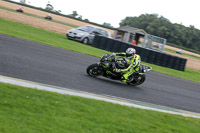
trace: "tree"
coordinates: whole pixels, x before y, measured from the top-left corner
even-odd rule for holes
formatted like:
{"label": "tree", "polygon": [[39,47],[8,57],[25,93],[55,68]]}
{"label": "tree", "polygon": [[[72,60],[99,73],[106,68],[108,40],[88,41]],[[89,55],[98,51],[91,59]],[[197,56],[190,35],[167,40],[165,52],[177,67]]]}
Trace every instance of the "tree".
{"label": "tree", "polygon": [[63,12],[60,10],[55,10],[54,12],[59,13]]}
{"label": "tree", "polygon": [[20,0],[20,3],[25,4],[26,4],[26,0]]}
{"label": "tree", "polygon": [[161,37],[166,38],[168,43],[170,43],[181,46],[199,51],[200,51],[200,46],[199,44],[200,40],[199,35],[200,37],[200,30],[196,29],[195,28],[194,26],[190,25],[190,27],[186,27],[181,24],[174,24],[172,23],[167,19],[162,16],[160,16],[157,14],[143,14],[138,17],[127,17],[120,22],[120,26],[128,26],[142,29],[146,31],[148,33],[157,36]]}
{"label": "tree", "polygon": [[82,15],[80,15],[79,14],[78,19],[82,20]]}
{"label": "tree", "polygon": [[77,12],[78,11],[73,11],[71,15],[70,13],[69,16],[71,16],[75,18],[79,15]]}
{"label": "tree", "polygon": [[109,23],[104,22],[103,25],[104,26],[109,28],[113,28],[113,26]]}
{"label": "tree", "polygon": [[48,2],[45,9],[51,11],[53,11],[54,8],[53,7],[50,3],[49,0]]}
{"label": "tree", "polygon": [[87,19],[84,20],[87,22],[89,22],[89,20]]}

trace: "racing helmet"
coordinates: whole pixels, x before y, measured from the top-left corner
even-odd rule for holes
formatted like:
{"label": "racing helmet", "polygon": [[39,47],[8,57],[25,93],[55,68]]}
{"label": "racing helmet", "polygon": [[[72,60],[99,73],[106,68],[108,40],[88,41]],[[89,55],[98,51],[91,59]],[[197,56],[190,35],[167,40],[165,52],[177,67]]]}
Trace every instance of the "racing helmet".
{"label": "racing helmet", "polygon": [[137,51],[133,48],[128,48],[126,51],[126,57],[129,59],[134,58],[134,56],[136,52]]}

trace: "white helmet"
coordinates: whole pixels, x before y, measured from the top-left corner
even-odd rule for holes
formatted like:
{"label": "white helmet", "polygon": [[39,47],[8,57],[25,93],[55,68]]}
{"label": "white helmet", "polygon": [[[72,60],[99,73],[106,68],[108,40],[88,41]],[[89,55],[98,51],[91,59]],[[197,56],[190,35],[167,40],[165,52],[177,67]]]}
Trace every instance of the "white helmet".
{"label": "white helmet", "polygon": [[126,51],[126,57],[129,59],[134,58],[134,56],[136,52],[137,51],[133,48],[128,48]]}

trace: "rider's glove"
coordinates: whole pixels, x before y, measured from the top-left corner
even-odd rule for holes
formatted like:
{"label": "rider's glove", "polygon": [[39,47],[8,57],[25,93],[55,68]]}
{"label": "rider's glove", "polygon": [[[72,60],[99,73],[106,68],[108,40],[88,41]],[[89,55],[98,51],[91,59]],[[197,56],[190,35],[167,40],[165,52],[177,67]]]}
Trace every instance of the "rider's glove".
{"label": "rider's glove", "polygon": [[121,72],[121,69],[114,69],[113,71],[117,72]]}
{"label": "rider's glove", "polygon": [[114,56],[117,54],[115,53],[110,54]]}

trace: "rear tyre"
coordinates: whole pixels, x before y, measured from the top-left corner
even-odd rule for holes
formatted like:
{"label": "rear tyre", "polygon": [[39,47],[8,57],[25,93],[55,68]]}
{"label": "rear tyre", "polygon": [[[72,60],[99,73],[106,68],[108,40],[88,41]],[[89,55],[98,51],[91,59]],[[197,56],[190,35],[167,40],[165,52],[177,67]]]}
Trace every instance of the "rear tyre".
{"label": "rear tyre", "polygon": [[87,44],[89,43],[89,39],[87,37],[83,39],[82,43]]}
{"label": "rear tyre", "polygon": [[136,78],[131,82],[127,82],[128,85],[135,86],[142,84],[146,79],[146,75],[145,74],[141,75],[140,74],[134,77]]}
{"label": "rear tyre", "polygon": [[88,66],[87,70],[86,70],[88,75],[91,76],[95,77],[98,76],[102,75],[103,71],[102,70],[99,66],[98,64],[93,64],[89,66]]}

